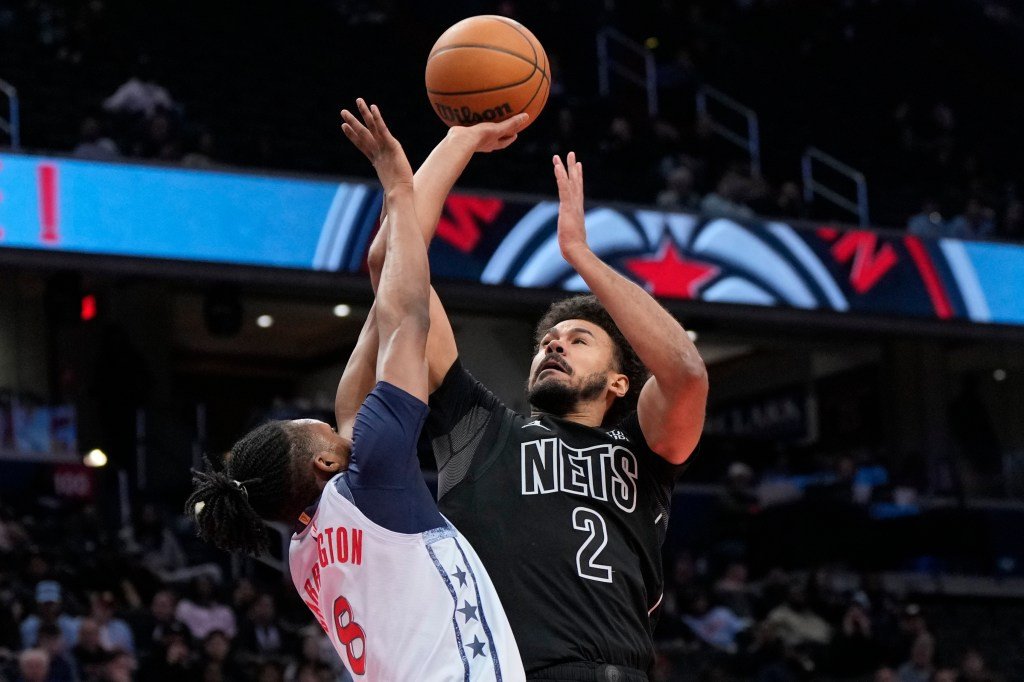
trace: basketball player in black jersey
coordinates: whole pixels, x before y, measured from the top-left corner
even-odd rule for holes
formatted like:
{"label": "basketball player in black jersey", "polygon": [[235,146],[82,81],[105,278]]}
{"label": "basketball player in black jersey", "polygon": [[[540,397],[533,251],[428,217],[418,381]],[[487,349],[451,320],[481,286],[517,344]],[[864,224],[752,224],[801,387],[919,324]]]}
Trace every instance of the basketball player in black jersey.
{"label": "basketball player in black jersey", "polygon": [[[529,678],[536,680],[646,680],[654,661],[652,634],[662,597],[661,547],[666,532],[672,486],[697,443],[702,428],[708,384],[704,363],[682,326],[647,293],[601,261],[587,246],[584,222],[582,166],[570,152],[565,166],[557,156],[553,160],[560,201],[558,240],[563,256],[594,292],[555,303],[537,326],[534,356],[526,386],[533,412],[527,416],[513,413],[463,368],[447,316],[435,292],[431,292],[431,325],[427,348],[432,409],[423,431],[438,461],[440,510],[472,541],[493,579],[517,639]],[[416,175],[417,213],[439,217],[446,195],[474,153],[470,145],[440,145]],[[383,257],[381,238],[371,248],[370,259]],[[428,240],[435,226],[429,221],[420,226]]]}

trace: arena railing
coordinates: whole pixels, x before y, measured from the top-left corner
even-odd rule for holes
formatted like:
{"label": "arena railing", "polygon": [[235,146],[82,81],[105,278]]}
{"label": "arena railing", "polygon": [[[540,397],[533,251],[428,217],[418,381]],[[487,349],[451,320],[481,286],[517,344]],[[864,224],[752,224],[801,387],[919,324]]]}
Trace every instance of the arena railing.
{"label": "arena railing", "polygon": [[[652,52],[644,46],[614,28],[606,27],[597,33],[597,44],[599,91],[602,97],[610,97],[611,87],[611,75],[615,74],[645,90],[648,113],[651,117],[657,116],[659,107],[655,58]],[[611,56],[611,46],[619,46],[628,50],[641,57],[644,63],[643,70],[630,67]]]}
{"label": "arena railing", "polygon": [[0,92],[4,95],[8,102],[9,113],[7,118],[0,117],[0,130],[8,135],[10,139],[10,148],[15,151],[20,150],[20,103],[16,87],[4,80],[0,78]]}
{"label": "arena railing", "polygon": [[[869,227],[869,217],[866,179],[863,173],[815,147],[808,147],[801,159],[804,199],[808,204],[812,203],[816,194],[856,216],[861,227]],[[821,182],[819,178],[815,178],[814,167],[815,162],[825,165],[835,172],[852,180],[856,188],[855,200],[851,200],[839,192]]]}
{"label": "arena railing", "polygon": [[[761,160],[759,118],[755,111],[711,86],[703,85],[698,90],[696,96],[696,109],[699,119],[712,131],[726,140],[746,151],[750,160],[751,175],[759,176],[761,172]],[[746,124],[746,135],[739,133],[717,119],[708,106],[710,100],[742,117]]]}

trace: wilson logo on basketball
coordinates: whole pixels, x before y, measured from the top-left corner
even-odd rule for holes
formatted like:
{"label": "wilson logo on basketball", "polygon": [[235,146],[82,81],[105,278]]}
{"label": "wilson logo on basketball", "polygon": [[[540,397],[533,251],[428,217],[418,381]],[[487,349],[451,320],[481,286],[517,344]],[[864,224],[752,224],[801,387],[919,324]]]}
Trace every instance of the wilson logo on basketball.
{"label": "wilson logo on basketball", "polygon": [[456,108],[436,102],[435,107],[439,116],[447,123],[454,123],[458,125],[471,125],[479,122],[500,120],[513,114],[509,103],[504,103],[498,106],[480,111],[473,111],[467,106]]}

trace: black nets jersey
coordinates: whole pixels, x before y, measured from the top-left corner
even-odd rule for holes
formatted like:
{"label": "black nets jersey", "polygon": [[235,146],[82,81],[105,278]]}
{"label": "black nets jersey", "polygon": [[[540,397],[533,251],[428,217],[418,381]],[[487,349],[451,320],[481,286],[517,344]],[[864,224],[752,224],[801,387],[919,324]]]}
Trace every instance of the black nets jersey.
{"label": "black nets jersey", "polygon": [[439,507],[470,541],[492,578],[511,625],[528,673],[556,664],[584,662],[618,665],[649,671],[654,659],[652,633],[662,597],[663,577],[660,553],[666,532],[672,486],[682,467],[668,463],[648,448],[634,412],[612,428],[594,428],[550,416],[528,417],[510,411],[456,361],[440,387],[430,396],[430,414],[423,430],[437,458]]}

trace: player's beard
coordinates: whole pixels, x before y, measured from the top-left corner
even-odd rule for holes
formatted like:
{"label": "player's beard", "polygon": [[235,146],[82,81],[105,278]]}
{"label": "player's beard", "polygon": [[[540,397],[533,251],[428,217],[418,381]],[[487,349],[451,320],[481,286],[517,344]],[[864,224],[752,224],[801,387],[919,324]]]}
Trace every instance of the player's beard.
{"label": "player's beard", "polygon": [[605,392],[607,385],[607,374],[602,372],[596,372],[582,378],[580,384],[576,385],[552,379],[537,381],[528,390],[528,400],[532,407],[541,412],[558,417],[563,417],[573,411],[578,405],[597,399]]}

